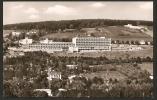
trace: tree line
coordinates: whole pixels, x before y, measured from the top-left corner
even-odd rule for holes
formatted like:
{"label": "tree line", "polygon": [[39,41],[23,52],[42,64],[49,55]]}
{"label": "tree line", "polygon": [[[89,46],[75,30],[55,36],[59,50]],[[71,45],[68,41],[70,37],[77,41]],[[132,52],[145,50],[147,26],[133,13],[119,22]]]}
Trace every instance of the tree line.
{"label": "tree line", "polygon": [[153,62],[153,58],[149,57],[150,56],[144,57],[128,57],[124,59],[121,58],[121,57],[113,59],[110,59],[104,56],[96,57],[97,58],[89,57],[81,57],[81,56],[79,57],[75,56],[71,57],[63,56],[51,56],[46,52],[38,51],[34,51],[36,52],[27,52],[26,51],[25,56],[21,56],[14,58],[16,57],[10,58],[8,58],[4,63],[4,64],[9,65],[20,64],[24,64],[26,60],[29,63],[37,64],[41,63],[42,65],[47,64],[47,60],[49,65],[50,66],[67,65],[72,64],[76,64],[80,65],[84,64],[91,65],[102,65],[106,64],[121,63],[136,63],[149,62]]}
{"label": "tree line", "polygon": [[50,21],[36,22],[22,23],[14,24],[4,25],[4,27],[3,28],[7,30],[30,30],[35,29],[40,30],[44,30],[48,32],[57,32],[58,30],[62,30],[70,28],[71,29],[75,29],[86,28],[84,27],[90,28],[106,26],[123,25],[129,24],[136,25],[142,25],[151,26],[153,25],[152,21],[135,20],[119,20],[103,19],[82,19],[78,20],[68,20],[54,21]]}

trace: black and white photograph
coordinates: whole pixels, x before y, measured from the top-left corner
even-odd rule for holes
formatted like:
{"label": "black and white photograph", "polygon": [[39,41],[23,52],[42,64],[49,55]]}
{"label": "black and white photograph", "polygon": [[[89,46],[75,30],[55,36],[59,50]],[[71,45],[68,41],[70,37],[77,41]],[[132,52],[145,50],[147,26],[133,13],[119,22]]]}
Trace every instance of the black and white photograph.
{"label": "black and white photograph", "polygon": [[6,97],[77,97],[75,98],[84,97],[90,98],[95,97],[126,98],[145,97],[154,97],[153,90],[154,85],[153,82],[153,17],[153,1],[3,1],[3,96]]}

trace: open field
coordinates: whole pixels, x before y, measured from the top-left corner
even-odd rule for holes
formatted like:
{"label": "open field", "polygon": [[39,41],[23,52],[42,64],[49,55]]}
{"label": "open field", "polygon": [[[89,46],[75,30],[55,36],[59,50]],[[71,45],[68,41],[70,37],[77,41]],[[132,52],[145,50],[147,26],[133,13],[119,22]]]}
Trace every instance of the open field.
{"label": "open field", "polygon": [[142,70],[147,70],[152,76],[153,74],[153,63],[143,63],[138,65],[140,66]]}
{"label": "open field", "polygon": [[120,80],[124,80],[128,77],[124,75],[117,71],[107,71],[109,72],[105,71],[101,71],[94,73],[88,73],[83,75],[91,79],[95,77],[100,77],[106,79],[111,79],[109,78]]}
{"label": "open field", "polygon": [[[144,63],[136,65],[139,67],[135,67],[134,68],[133,64],[124,63],[119,65],[117,64],[112,64],[98,65],[94,65],[93,64],[94,68],[98,68],[100,70],[95,72],[89,73],[87,73],[83,75],[89,78],[100,77],[106,79],[111,79],[109,78],[120,80],[125,80],[126,78],[133,77],[138,77],[139,73],[143,70],[146,70],[151,73],[152,76],[153,74],[153,63]],[[137,68],[140,67],[142,69]]]}
{"label": "open field", "polygon": [[[151,30],[144,32],[142,32],[138,30],[128,28],[121,26],[104,26],[106,27],[97,28],[99,29],[95,28],[83,28],[79,31],[69,32],[51,33],[50,33],[47,35],[41,37],[39,38],[43,38],[56,39],[54,38],[61,39],[65,38],[67,39],[71,39],[76,36],[78,35],[81,36],[87,36],[87,34],[91,33],[95,36],[101,37],[104,36],[110,38],[112,38],[112,40],[119,40],[126,41],[130,40],[128,41],[134,40],[134,41],[138,40],[142,40],[151,41],[153,40],[152,35],[153,37],[153,32],[152,28],[148,28]],[[3,30],[3,34],[5,37],[5,35],[10,33],[14,30]],[[21,29],[20,31],[22,31]],[[24,29],[23,31],[25,31]]]}
{"label": "open field", "polygon": [[122,26],[105,26],[107,27],[99,28],[100,29],[92,28],[82,28],[81,30],[85,31],[83,32],[72,32],[56,33],[51,33],[42,37],[43,38],[47,38],[51,39],[58,38],[60,39],[65,38],[72,39],[72,37],[74,37],[78,35],[83,36],[88,35],[86,34],[91,33],[95,36],[101,37],[103,36],[108,37],[113,39],[111,40],[117,40],[117,39],[125,41],[132,40],[144,40],[151,41],[152,39],[152,38],[149,34],[148,36],[148,32],[150,35],[152,31],[146,32],[147,33],[143,32],[140,32],[142,31],[132,29],[126,28]]}
{"label": "open field", "polygon": [[50,54],[53,56],[64,56],[73,57],[75,56],[80,57],[78,56],[87,57],[96,57],[105,56],[110,59],[118,58],[121,57],[123,59],[130,57],[145,57],[150,56],[148,57],[153,57],[153,48],[149,48],[147,49],[146,49],[138,51],[108,51],[100,52],[96,52],[92,53],[94,52],[80,53],[71,53],[61,52]]}
{"label": "open field", "polygon": [[3,37],[5,37],[11,33],[11,32],[15,30],[3,30]]}
{"label": "open field", "polygon": [[9,34],[13,31],[15,30],[3,30],[3,34]]}
{"label": "open field", "polygon": [[73,32],[75,33],[71,32],[67,32],[63,33],[54,33],[46,35],[40,38],[45,38],[54,39],[55,38],[60,39],[67,38],[71,39],[76,36],[78,35],[76,34],[84,35],[84,34],[80,32],[78,33],[77,33]]}

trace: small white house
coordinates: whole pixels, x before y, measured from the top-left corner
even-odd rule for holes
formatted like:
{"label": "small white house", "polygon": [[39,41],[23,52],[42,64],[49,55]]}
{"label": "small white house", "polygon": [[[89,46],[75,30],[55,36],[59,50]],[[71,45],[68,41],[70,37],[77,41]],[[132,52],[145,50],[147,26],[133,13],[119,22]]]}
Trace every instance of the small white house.
{"label": "small white house", "polygon": [[75,79],[76,75],[72,75],[68,77],[69,81],[70,81],[71,84],[72,82],[74,77]]}
{"label": "small white house", "polygon": [[144,45],[145,45],[145,41],[143,40],[142,39],[139,43],[139,44]]}
{"label": "small white house", "polygon": [[153,79],[153,75],[149,76],[150,79],[152,80]]}
{"label": "small white house", "polygon": [[66,91],[68,90],[66,89],[60,88],[57,90],[65,92]]}
{"label": "small white house", "polygon": [[19,56],[24,56],[26,54],[23,52],[19,52],[19,54],[18,52]]}
{"label": "small white house", "polygon": [[32,34],[36,34],[38,32],[34,31],[30,31],[26,33],[28,35]]}
{"label": "small white house", "polygon": [[131,24],[127,24],[129,25],[124,25],[124,27],[126,27],[134,29],[143,29],[145,27],[138,26],[134,26]]}
{"label": "small white house", "polygon": [[32,44],[33,40],[32,39],[28,39],[28,37],[24,38],[26,39],[22,39],[18,42],[21,44]]}
{"label": "small white house", "polygon": [[47,79],[51,81],[53,79],[51,78],[61,79],[61,72],[57,72],[53,70],[52,71],[50,67],[48,70],[48,74],[47,72],[48,75]]}
{"label": "small white house", "polygon": [[77,66],[79,65],[67,65],[65,66],[69,69],[77,69]]}
{"label": "small white house", "polygon": [[148,41],[147,44],[150,45],[152,43]]}
{"label": "small white house", "polygon": [[12,35],[14,36],[18,36],[22,33],[20,32],[12,32]]}

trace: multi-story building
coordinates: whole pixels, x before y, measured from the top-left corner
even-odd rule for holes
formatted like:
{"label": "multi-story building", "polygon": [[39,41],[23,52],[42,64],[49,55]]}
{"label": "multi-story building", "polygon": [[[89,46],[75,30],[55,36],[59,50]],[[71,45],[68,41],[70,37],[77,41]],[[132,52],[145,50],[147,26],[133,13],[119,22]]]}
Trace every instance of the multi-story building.
{"label": "multi-story building", "polygon": [[22,48],[25,49],[33,51],[45,51],[49,52],[60,51],[67,51],[68,49],[68,47],[73,46],[72,42],[54,42],[50,43],[47,43],[49,44],[43,43],[39,43],[31,44],[23,45]]}
{"label": "multi-story building", "polygon": [[111,51],[111,38],[99,37],[74,37],[72,40],[72,42],[74,45],[75,50],[80,51]]}
{"label": "multi-story building", "polygon": [[39,43],[26,44],[21,47],[24,49],[26,49],[32,51],[46,51],[48,52],[61,51],[78,52],[82,52],[99,51],[111,51],[111,38],[99,37],[74,37],[73,39],[72,37],[72,42],[52,42],[54,41],[48,42],[51,40],[46,40]]}

